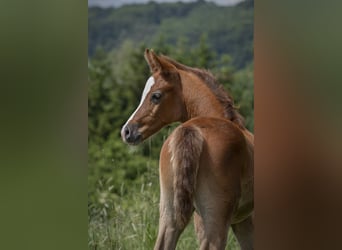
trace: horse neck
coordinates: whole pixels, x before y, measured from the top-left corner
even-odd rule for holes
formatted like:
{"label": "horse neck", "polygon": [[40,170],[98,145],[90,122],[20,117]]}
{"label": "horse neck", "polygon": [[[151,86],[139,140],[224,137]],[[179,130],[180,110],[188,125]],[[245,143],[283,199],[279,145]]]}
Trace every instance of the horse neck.
{"label": "horse neck", "polygon": [[183,93],[186,112],[185,116],[183,117],[183,121],[184,121],[200,116],[214,117],[223,118],[224,116],[224,109],[210,89],[206,85],[206,84],[201,82],[198,77],[191,73],[184,73],[184,72],[180,74],[182,79],[182,87]]}

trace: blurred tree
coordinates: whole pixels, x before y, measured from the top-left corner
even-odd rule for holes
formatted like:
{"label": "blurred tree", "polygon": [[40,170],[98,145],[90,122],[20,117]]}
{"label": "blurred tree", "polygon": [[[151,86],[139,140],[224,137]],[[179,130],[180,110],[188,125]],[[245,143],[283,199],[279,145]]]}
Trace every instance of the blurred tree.
{"label": "blurred tree", "polygon": [[[244,67],[253,61],[253,25],[254,17],[253,13],[254,5],[254,1],[245,1],[235,6],[228,6],[226,7],[218,6],[211,2],[201,1],[187,3],[180,2],[174,3],[158,3],[152,2],[142,5],[126,5],[119,8],[107,9],[95,8],[89,8],[88,22],[89,26],[88,32],[89,48],[88,52],[91,57],[95,54],[96,47],[100,45],[108,52],[114,49],[119,49],[126,40],[130,40],[135,44],[143,43],[150,45],[162,37],[162,43],[175,46],[179,41],[179,37],[187,37],[188,41],[192,48],[198,46],[201,42],[201,34],[206,33],[209,38],[207,42],[211,50],[219,55],[224,54],[228,54],[232,56],[232,62],[235,67],[239,69]],[[160,49],[163,54],[165,49]]]}
{"label": "blurred tree", "polygon": [[213,60],[215,58],[215,54],[208,44],[208,37],[207,33],[202,33],[198,46],[193,49],[192,52],[193,61],[196,66],[196,67],[206,69],[212,68]]}

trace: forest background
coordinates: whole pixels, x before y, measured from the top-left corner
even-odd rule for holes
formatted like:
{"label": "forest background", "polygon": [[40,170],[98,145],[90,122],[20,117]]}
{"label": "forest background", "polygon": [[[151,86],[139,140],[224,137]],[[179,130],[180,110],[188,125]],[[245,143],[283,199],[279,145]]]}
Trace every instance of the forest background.
{"label": "forest background", "polygon": [[[164,140],[176,125],[168,126],[139,146],[131,147],[124,144],[120,137],[120,129],[138,105],[144,85],[150,74],[149,69],[143,56],[144,48],[152,48],[155,52],[167,55],[184,64],[210,70],[235,100],[235,104],[244,117],[247,128],[254,131],[253,55],[253,37],[254,1],[247,0],[236,5],[225,7],[200,0],[196,2],[184,3],[156,3],[125,5],[118,8],[109,8],[89,7],[88,12],[88,156],[88,249],[152,249],[157,235],[159,195],[158,162],[160,148]],[[197,241],[191,224],[181,236],[177,249],[196,249]],[[234,236],[229,236],[229,246],[233,249],[238,249]]]}

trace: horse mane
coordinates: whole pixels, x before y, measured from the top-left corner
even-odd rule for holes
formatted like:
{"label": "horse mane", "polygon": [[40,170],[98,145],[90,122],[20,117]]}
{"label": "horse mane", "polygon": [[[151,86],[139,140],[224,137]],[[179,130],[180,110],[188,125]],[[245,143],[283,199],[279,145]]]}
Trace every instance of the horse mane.
{"label": "horse mane", "polygon": [[166,56],[162,55],[161,57],[169,62],[173,65],[179,70],[188,71],[195,74],[197,76],[203,81],[212,92],[220,103],[224,108],[225,113],[225,117],[236,124],[241,128],[245,128],[244,119],[238,111],[236,106],[234,106],[234,101],[232,97],[226,92],[221,84],[219,84],[215,77],[209,71],[197,68],[190,67],[182,64]]}

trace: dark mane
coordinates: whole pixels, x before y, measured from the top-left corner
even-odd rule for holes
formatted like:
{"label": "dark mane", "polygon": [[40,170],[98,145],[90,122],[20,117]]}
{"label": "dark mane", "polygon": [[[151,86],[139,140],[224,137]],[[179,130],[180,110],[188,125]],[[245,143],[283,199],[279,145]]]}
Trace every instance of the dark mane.
{"label": "dark mane", "polygon": [[209,71],[196,68],[189,67],[185,65],[181,64],[166,56],[161,56],[175,66],[178,69],[191,72],[198,76],[208,87],[213,93],[224,108],[225,112],[225,117],[235,123],[241,128],[245,128],[244,121],[243,117],[239,113],[237,109],[234,105],[234,101],[232,97],[226,92],[221,84],[219,84],[215,78]]}

